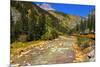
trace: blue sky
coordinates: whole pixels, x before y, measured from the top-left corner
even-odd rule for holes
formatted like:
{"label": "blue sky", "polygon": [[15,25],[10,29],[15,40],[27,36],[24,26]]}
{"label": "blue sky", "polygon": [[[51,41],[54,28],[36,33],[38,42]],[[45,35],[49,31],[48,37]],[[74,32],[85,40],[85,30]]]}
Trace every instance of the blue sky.
{"label": "blue sky", "polygon": [[39,2],[35,2],[38,4],[44,4],[44,3],[48,4],[54,9],[57,11],[62,12],[68,14],[70,14],[84,17],[88,15],[94,8],[95,10],[95,6],[93,5],[86,5],[72,4],[65,4],[57,3],[53,3]]}

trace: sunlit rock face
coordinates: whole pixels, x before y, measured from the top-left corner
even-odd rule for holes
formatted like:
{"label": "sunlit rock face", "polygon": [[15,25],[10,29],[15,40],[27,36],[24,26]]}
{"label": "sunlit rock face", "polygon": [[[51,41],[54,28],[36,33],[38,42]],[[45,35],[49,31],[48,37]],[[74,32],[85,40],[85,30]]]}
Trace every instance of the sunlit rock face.
{"label": "sunlit rock face", "polygon": [[16,22],[20,20],[21,18],[21,13],[13,7],[11,7],[11,14],[12,20],[14,23],[15,25],[16,23]]}

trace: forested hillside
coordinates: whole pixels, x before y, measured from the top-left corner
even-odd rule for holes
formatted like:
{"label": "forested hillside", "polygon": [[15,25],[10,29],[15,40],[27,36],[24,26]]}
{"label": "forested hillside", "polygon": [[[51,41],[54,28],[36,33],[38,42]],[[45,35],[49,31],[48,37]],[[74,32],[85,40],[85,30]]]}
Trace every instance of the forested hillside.
{"label": "forested hillside", "polygon": [[52,11],[48,11],[44,10],[38,6],[34,3],[28,2],[20,2],[12,1],[11,4],[11,42],[18,40],[21,41],[28,41],[42,39],[53,39],[57,37],[58,37],[59,34],[68,34],[71,30],[72,29],[77,25],[78,22],[79,24],[80,18],[80,17],[67,14],[62,13],[60,12]]}
{"label": "forested hillside", "polygon": [[75,32],[81,34],[87,34],[91,33],[95,34],[95,13],[94,15],[95,11],[93,10],[88,16],[83,18],[83,19],[80,20],[80,24],[79,22],[73,30],[73,32]]}

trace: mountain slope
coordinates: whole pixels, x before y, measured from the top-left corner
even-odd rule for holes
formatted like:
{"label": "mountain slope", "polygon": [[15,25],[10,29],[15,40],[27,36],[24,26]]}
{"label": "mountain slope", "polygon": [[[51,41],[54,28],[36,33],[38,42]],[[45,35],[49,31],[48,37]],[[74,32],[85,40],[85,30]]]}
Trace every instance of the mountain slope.
{"label": "mountain slope", "polygon": [[81,17],[68,14],[60,13],[62,12],[53,11],[49,11],[49,13],[56,17],[56,18],[60,20],[61,24],[62,24],[69,28],[70,29],[74,28],[75,27],[78,22],[79,24],[79,22],[81,18]]}
{"label": "mountain slope", "polygon": [[27,41],[42,39],[53,39],[57,37],[58,37],[59,34],[68,34],[70,31],[70,29],[74,28],[77,23],[79,23],[80,17],[67,14],[62,13],[55,11],[47,11],[41,8],[34,3],[21,1],[20,2],[18,1],[12,1],[11,4],[11,42],[13,42],[17,40],[20,41],[25,41],[29,40]]}

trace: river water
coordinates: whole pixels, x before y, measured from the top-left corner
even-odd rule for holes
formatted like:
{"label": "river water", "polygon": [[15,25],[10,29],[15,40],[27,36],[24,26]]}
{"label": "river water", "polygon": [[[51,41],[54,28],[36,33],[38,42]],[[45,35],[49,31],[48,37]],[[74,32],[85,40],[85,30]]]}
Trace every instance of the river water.
{"label": "river water", "polygon": [[[40,48],[41,47],[35,47],[31,49],[30,50],[29,52],[22,56],[18,58],[15,58],[13,63],[10,63],[13,65],[11,66],[16,65],[26,66],[33,65],[39,65],[43,64],[41,65],[46,64],[55,64],[70,63],[77,62],[76,55],[75,49],[74,51],[72,47],[73,45],[78,43],[77,37],[73,36],[69,36],[65,37],[64,36],[60,36],[59,38],[49,41],[44,44],[46,45]],[[83,60],[78,62],[83,62],[90,61],[92,60],[93,62],[93,58],[92,59],[91,58],[91,55],[89,56],[90,58],[89,60],[88,55],[86,55],[84,59],[81,59],[79,56],[78,60],[79,59]],[[96,51],[93,52],[94,49],[94,45],[91,46],[93,46],[92,48],[93,48],[90,52],[86,53],[89,54],[91,52],[92,55]],[[82,53],[82,51],[78,52],[81,53],[80,56]],[[91,39],[92,43],[92,44],[94,43]],[[95,56],[92,56],[92,57],[93,57]]]}

